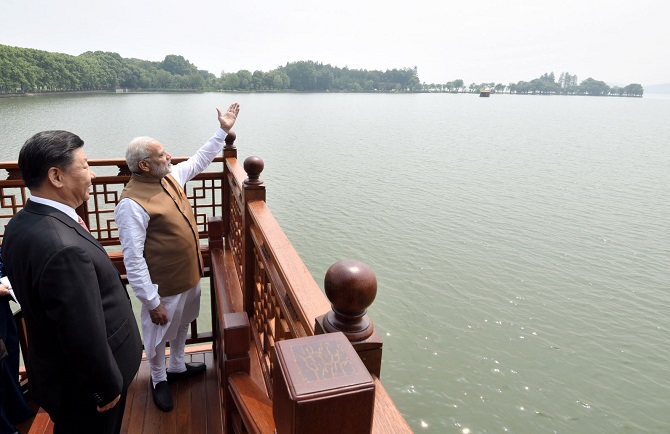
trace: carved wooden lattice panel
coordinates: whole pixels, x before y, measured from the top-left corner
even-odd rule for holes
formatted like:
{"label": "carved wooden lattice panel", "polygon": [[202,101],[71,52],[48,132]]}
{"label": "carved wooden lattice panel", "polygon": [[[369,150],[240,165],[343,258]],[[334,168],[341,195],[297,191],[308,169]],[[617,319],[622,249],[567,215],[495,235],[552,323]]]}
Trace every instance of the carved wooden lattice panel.
{"label": "carved wooden lattice panel", "polygon": [[242,268],[243,262],[243,234],[242,213],[238,202],[233,195],[230,200],[231,205],[230,216],[230,232],[228,235],[228,239],[231,252],[233,256],[236,269],[236,273],[239,281],[240,288],[244,288]]}
{"label": "carved wooden lattice panel", "polygon": [[[98,239],[103,246],[119,246],[118,232],[113,213],[125,185],[130,177],[126,175],[96,177],[91,187],[89,200],[77,210],[82,213],[91,233]],[[218,172],[207,172],[197,176],[186,184],[186,194],[193,208],[201,240],[207,240],[207,218],[216,215],[223,215],[222,191],[222,174]],[[4,235],[4,230],[10,219],[20,210],[24,207],[29,196],[29,191],[23,184],[22,180],[7,179],[0,181],[0,244]]]}
{"label": "carved wooden lattice panel", "polygon": [[[119,245],[118,230],[114,218],[114,208],[118,202],[125,184],[129,178],[120,176],[115,180],[107,180],[103,182],[94,182],[89,200],[86,205],[87,224],[92,234],[105,246]],[[195,178],[186,184],[185,193],[192,206],[201,240],[207,240],[207,219],[210,215],[222,215],[222,206],[220,190],[221,186],[221,180],[203,179]]]}
{"label": "carved wooden lattice panel", "polygon": [[258,227],[252,226],[251,230],[253,241],[254,264],[253,313],[251,321],[256,344],[260,354],[261,369],[263,372],[268,390],[271,390],[272,378],[271,379],[273,354],[276,342],[306,336],[305,329],[298,316],[285,289],[284,285],[276,269],[275,263],[264,243]]}
{"label": "carved wooden lattice panel", "polygon": [[117,177],[110,177],[99,181],[95,180],[92,186],[89,199],[85,205],[85,219],[90,231],[100,242],[104,246],[113,246],[119,244],[118,231],[114,218],[114,208],[118,202],[122,191],[129,178],[128,176],[121,176]]}
{"label": "carved wooden lattice panel", "polygon": [[221,195],[222,183],[222,179],[200,179],[196,178],[186,184],[186,194],[193,207],[194,213],[201,239],[206,239],[208,231],[207,223],[207,219],[212,216],[222,216],[223,212],[222,193]]}
{"label": "carved wooden lattice panel", "polygon": [[[0,185],[0,245],[4,236],[5,228],[9,221],[18,211],[24,207],[28,197],[28,192],[27,188],[22,186],[15,187],[10,184],[8,185]],[[6,181],[2,181],[2,184],[6,184]]]}
{"label": "carved wooden lattice panel", "polygon": [[[274,351],[275,335],[275,309],[276,305],[272,289],[272,285],[268,280],[268,276],[262,261],[258,254],[258,250],[254,248],[254,285],[253,300],[254,314],[252,320],[254,323],[254,327],[258,334],[258,340],[261,350],[260,354],[264,372],[272,373],[272,352]],[[281,316],[281,311],[277,313]]]}

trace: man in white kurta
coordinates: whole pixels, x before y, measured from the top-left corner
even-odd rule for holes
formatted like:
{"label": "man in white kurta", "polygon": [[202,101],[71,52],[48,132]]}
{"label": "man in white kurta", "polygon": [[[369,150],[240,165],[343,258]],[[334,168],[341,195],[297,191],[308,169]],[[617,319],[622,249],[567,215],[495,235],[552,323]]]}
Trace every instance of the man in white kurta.
{"label": "man in white kurta", "polygon": [[[198,315],[200,304],[200,292],[199,275],[195,276],[194,286],[174,294],[160,296],[159,292],[164,293],[156,282],[162,278],[155,264],[164,264],[172,273],[185,261],[196,261],[200,271],[202,267],[196,228],[191,237],[189,233],[178,233],[178,241],[199,251],[193,256],[170,254],[177,257],[163,257],[161,248],[151,247],[151,236],[146,236],[150,227],[151,198],[163,195],[176,203],[174,208],[166,208],[168,214],[176,214],[177,225],[182,217],[180,211],[193,228],[195,224],[191,208],[184,195],[183,189],[185,184],[208,167],[224,146],[224,139],[234,124],[239,110],[239,106],[236,102],[224,113],[217,109],[220,128],[189,160],[172,166],[170,162],[171,156],[157,140],[149,137],[137,137],[129,144],[126,157],[134,185],[154,187],[147,196],[148,201],[125,196],[126,189],[115,209],[114,215],[118,228],[128,280],[135,294],[142,304],[141,319],[145,352],[150,361],[154,402],[162,411],[170,411],[173,406],[167,381],[204,372],[204,364],[184,363],[184,348],[189,325]],[[169,365],[166,370],[165,343],[170,341],[170,352]],[[147,254],[158,255],[147,260]],[[150,272],[153,263],[154,277]],[[170,238],[166,236],[164,242],[169,242]],[[166,287],[172,283],[163,281]],[[159,213],[155,218],[163,218]]]}

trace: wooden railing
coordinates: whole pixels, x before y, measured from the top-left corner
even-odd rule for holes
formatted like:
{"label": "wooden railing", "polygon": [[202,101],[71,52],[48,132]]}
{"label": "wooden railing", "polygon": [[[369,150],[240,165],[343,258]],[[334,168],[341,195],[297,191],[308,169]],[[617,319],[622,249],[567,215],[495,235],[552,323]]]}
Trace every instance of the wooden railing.
{"label": "wooden railing", "polygon": [[[238,163],[235,135],[232,131],[227,137],[223,153],[208,170],[189,182],[186,191],[197,219],[211,293],[212,331],[198,331],[197,319],[192,325],[188,343],[212,342],[225,410],[225,432],[271,433],[300,432],[300,420],[306,408],[312,424],[322,423],[319,433],[339,432],[343,425],[328,423],[330,419],[353,421],[347,432],[412,432],[380,382],[382,343],[366,313],[376,294],[376,278],[365,264],[355,261],[343,261],[335,264],[327,271],[325,285],[327,298],[314,280],[266,204],[266,187],[260,178],[264,164],[259,157],[248,157],[242,165]],[[125,272],[113,210],[130,175],[124,160],[88,160],[98,176],[93,180],[91,198],[76,210],[107,251],[124,278]],[[15,162],[3,162],[0,168],[7,171],[7,178],[0,180],[0,244],[6,223],[25,205],[28,196]],[[301,346],[312,356],[325,352],[340,358],[338,364],[318,356],[315,381],[300,388],[295,383],[299,377],[290,373],[297,368],[290,357],[281,356],[291,352],[285,343]],[[323,372],[338,370],[336,381],[323,390],[315,389]],[[309,390],[310,394],[297,396],[295,390]],[[307,399],[314,394],[320,396],[318,400]],[[175,163],[185,158],[172,158]]]}
{"label": "wooden railing", "polygon": [[[249,157],[240,166],[234,142],[224,147],[224,215],[210,219],[210,246],[212,266],[211,285],[217,320],[214,326],[216,353],[226,412],[226,432],[270,433],[276,427],[278,432],[306,432],[292,429],[296,421],[290,419],[301,412],[295,409],[308,404],[298,396],[288,397],[275,381],[278,372],[292,369],[290,361],[279,367],[278,347],[284,341],[304,341],[309,348],[324,349],[322,341],[316,343],[312,338],[322,334],[343,332],[360,358],[359,362],[374,385],[374,414],[356,414],[357,408],[364,409],[365,405],[355,406],[342,415],[337,413],[338,397],[336,392],[329,401],[326,390],[321,391],[322,407],[310,408],[310,412],[327,422],[329,415],[341,422],[320,427],[318,433],[341,432],[343,421],[356,420],[356,427],[349,427],[349,432],[390,432],[412,432],[379,381],[381,366],[382,341],[365,311],[375,298],[377,288],[375,276],[366,265],[357,261],[342,261],[333,265],[326,274],[325,287],[328,299],[318,286],[267,206],[265,185],[260,178],[265,163],[258,157]],[[341,389],[352,401],[351,382],[328,386],[334,390]],[[254,372],[255,359],[263,381],[252,381],[260,375]],[[271,416],[271,420],[260,423],[259,418]],[[290,387],[294,391],[299,388],[294,382]],[[285,381],[285,375],[280,375],[281,381]],[[277,389],[280,396],[274,396]]]}

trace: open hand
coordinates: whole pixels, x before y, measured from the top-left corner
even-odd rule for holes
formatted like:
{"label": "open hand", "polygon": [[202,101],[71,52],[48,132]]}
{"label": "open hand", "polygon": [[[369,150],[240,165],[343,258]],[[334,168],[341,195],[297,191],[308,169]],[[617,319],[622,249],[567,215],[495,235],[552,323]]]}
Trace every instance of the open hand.
{"label": "open hand", "polygon": [[218,107],[217,109],[218,117],[221,127],[227,134],[233,126],[236,120],[240,107],[238,103],[232,103],[228,109],[224,114]]}

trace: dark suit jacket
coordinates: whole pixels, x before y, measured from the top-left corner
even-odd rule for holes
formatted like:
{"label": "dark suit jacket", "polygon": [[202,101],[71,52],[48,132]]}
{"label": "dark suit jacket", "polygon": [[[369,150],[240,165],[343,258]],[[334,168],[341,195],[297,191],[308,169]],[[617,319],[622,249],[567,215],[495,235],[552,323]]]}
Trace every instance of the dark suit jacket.
{"label": "dark suit jacket", "polygon": [[35,394],[38,402],[56,421],[62,409],[61,402],[69,396],[76,396],[78,401],[106,404],[128,388],[139,367],[142,351],[141,339],[128,295],[117,270],[102,247],[95,238],[70,217],[55,208],[29,201],[24,208],[13,217],[6,228],[2,250],[6,271],[19,301],[26,321],[29,344],[27,367],[31,392]]}

